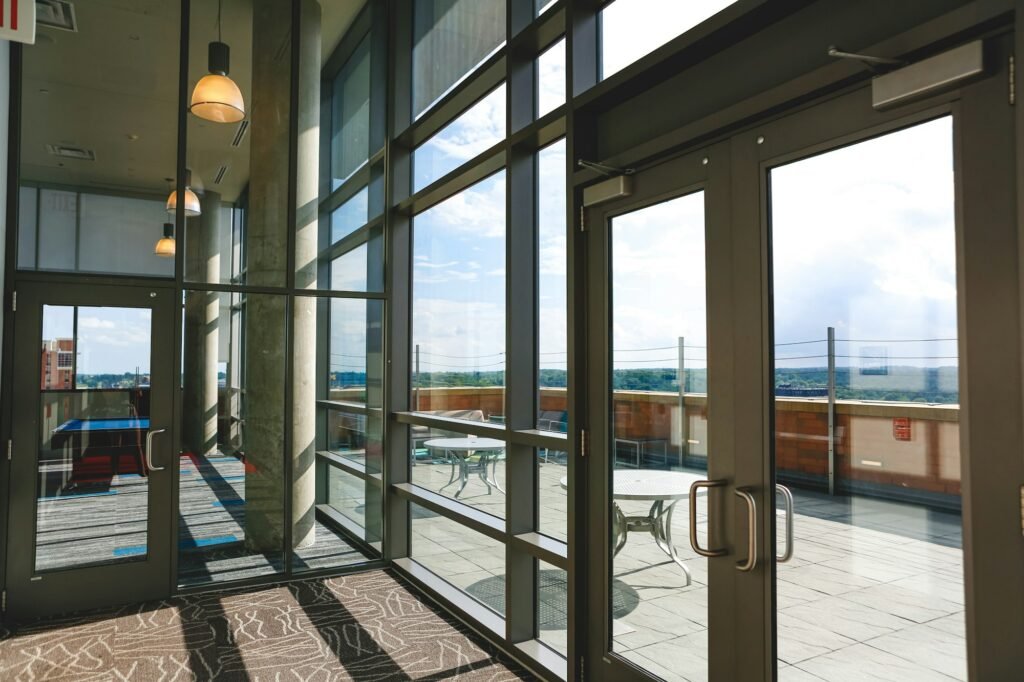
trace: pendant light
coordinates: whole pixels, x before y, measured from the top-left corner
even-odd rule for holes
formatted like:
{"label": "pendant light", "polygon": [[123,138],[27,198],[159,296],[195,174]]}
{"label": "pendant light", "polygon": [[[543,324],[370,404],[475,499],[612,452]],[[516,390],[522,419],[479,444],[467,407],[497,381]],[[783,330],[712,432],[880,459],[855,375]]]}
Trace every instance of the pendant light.
{"label": "pendant light", "polygon": [[234,123],[245,119],[245,107],[241,91],[232,79],[228,77],[229,65],[229,46],[221,41],[221,18],[222,0],[219,0],[217,20],[218,40],[209,44],[208,57],[208,66],[209,74],[200,79],[193,92],[189,111],[202,119],[220,123]]}
{"label": "pendant light", "polygon": [[[185,200],[184,212],[186,217],[196,217],[201,215],[201,208],[199,199],[195,192],[191,189],[192,179],[191,170],[186,170],[184,193]],[[172,190],[166,204],[166,209],[169,214],[175,214],[177,207],[177,200],[178,194],[176,190]]]}
{"label": "pendant light", "polygon": [[163,237],[157,241],[154,251],[155,255],[162,257],[173,257],[176,252],[176,242],[174,236],[174,225],[171,223],[165,223],[163,227]]}

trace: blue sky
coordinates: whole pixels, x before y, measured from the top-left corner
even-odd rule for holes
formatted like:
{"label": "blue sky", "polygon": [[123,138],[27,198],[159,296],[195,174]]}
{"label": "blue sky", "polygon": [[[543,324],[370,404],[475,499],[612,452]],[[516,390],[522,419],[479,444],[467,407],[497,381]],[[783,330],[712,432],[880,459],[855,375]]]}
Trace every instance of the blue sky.
{"label": "blue sky", "polygon": [[[150,368],[151,311],[147,309],[104,307],[79,307],[77,361],[79,374],[122,374],[126,372],[147,374]],[[74,320],[74,306],[44,306],[43,323],[43,339],[73,338]]]}
{"label": "blue sky", "polygon": [[[952,137],[951,119],[945,118],[771,170],[776,338],[779,343],[823,340],[830,325],[837,329],[839,365],[956,365],[956,341],[906,342],[912,339],[956,339],[956,317]],[[414,338],[421,345],[422,370],[502,370],[504,349],[504,176],[501,172],[416,217]],[[692,369],[706,366],[706,349],[703,193],[698,192],[615,218],[612,224],[614,308],[613,321],[617,367],[674,367],[678,336],[687,338],[686,365]],[[540,352],[543,367],[564,368],[565,320],[564,144],[544,149],[539,159]],[[779,348],[780,367],[823,366],[825,345],[821,343]]]}

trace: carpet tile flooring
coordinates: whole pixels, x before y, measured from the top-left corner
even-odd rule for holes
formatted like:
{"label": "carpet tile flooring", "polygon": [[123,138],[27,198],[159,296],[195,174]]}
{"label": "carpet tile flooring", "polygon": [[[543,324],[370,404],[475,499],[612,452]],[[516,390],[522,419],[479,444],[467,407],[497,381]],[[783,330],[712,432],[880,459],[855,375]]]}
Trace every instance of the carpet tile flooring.
{"label": "carpet tile flooring", "polygon": [[265,680],[389,682],[393,680],[457,680],[499,682],[535,678],[461,626],[427,605],[389,572],[377,570],[330,579],[299,581],[281,586],[255,590],[211,592],[101,612],[69,616],[23,625],[15,631],[0,631],[0,679],[13,681],[44,680],[116,681]]}

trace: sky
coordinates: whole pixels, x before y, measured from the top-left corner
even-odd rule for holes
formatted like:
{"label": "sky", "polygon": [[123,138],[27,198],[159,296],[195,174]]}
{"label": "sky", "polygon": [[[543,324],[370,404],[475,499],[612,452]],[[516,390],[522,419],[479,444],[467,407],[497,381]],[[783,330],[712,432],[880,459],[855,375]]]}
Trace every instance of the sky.
{"label": "sky", "polygon": [[[775,333],[779,346],[780,367],[823,366],[828,326],[836,329],[838,365],[955,366],[956,311],[952,123],[948,117],[771,169]],[[426,371],[427,353],[435,354],[436,369],[501,369],[504,349],[504,176],[501,172],[414,218],[414,336]],[[700,191],[612,219],[613,321],[616,361],[623,367],[675,367],[677,337],[686,338],[686,366],[700,368],[706,361],[704,198]],[[540,350],[543,367],[564,368],[565,318],[564,141],[541,151],[538,161],[539,179]],[[908,342],[915,339],[953,339],[949,341]]]}
{"label": "sky", "polygon": [[[118,374],[139,372],[146,375],[150,369],[151,313],[150,309],[104,307],[78,307],[77,370],[79,374]],[[71,306],[43,306],[43,339],[73,338],[75,307]]]}

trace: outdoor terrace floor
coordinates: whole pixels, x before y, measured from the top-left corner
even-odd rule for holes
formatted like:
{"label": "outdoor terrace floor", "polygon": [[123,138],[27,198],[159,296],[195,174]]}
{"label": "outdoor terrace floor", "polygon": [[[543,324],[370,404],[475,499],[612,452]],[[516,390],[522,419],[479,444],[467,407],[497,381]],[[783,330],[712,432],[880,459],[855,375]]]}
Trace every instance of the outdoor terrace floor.
{"label": "outdoor terrace floor", "polygon": [[[897,502],[858,496],[838,496],[795,490],[794,557],[777,569],[779,679],[784,680],[886,680],[915,681],[966,679],[966,661],[960,515]],[[614,564],[614,651],[666,680],[694,682],[707,679],[707,560],[696,556],[689,547],[686,501],[678,506],[672,524],[677,549],[694,576],[688,588],[681,570],[657,547],[651,534],[632,532]],[[494,551],[496,542],[422,509],[413,510],[412,556],[442,577],[499,612],[504,608],[504,552]],[[566,651],[565,574],[552,566],[540,567],[540,639],[556,650]],[[565,540],[566,494],[558,482],[567,468],[554,459],[540,465],[539,515],[544,533]],[[472,477],[460,499],[467,504],[503,517],[505,496]],[[449,464],[419,462],[413,469],[413,482],[436,491],[450,480]],[[625,514],[646,514],[649,503],[629,502],[621,504]],[[503,465],[498,463],[497,480],[504,481]],[[443,491],[452,495],[457,485]]]}

